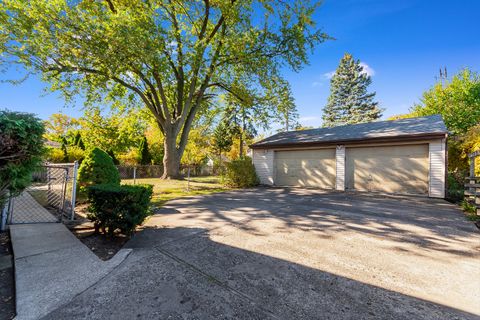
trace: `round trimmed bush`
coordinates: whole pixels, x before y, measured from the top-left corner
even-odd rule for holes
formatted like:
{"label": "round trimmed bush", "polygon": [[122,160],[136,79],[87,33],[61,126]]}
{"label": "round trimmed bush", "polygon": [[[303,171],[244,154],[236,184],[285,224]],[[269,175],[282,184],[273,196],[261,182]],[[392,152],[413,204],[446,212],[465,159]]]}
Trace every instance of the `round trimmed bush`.
{"label": "round trimmed bush", "polygon": [[78,181],[81,188],[84,188],[88,186],[100,184],[120,184],[120,179],[118,170],[114,164],[112,158],[104,151],[98,148],[94,148],[83,160],[78,173]]}

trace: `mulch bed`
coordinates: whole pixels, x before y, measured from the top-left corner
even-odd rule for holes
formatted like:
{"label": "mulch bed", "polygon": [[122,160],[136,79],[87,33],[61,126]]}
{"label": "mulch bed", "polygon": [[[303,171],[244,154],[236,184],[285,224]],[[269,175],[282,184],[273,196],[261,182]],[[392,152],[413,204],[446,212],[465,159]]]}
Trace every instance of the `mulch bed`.
{"label": "mulch bed", "polygon": [[101,259],[105,261],[113,257],[124,245],[128,241],[127,237],[119,235],[112,237],[106,237],[100,234],[95,234],[93,226],[89,228],[70,228],[73,234],[94,253]]}
{"label": "mulch bed", "polygon": [[113,237],[107,237],[103,235],[94,233],[94,226],[87,218],[87,204],[76,205],[76,212],[75,221],[69,222],[65,222],[66,225],[74,235],[94,253],[101,259],[105,261],[111,259],[124,245],[130,238],[121,235],[117,235]]}
{"label": "mulch bed", "polygon": [[[13,264],[9,267],[5,267],[0,268],[0,320],[9,320],[15,318],[15,301],[14,278],[14,273]],[[3,261],[8,261],[8,256],[11,260],[13,255],[11,248],[9,233],[7,232],[0,232],[0,258]]]}

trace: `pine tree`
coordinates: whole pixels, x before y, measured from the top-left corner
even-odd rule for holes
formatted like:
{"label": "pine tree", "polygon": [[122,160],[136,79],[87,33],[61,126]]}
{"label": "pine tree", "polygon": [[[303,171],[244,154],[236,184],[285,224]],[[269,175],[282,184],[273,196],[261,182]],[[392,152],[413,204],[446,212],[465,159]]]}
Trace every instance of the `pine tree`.
{"label": "pine tree", "polygon": [[330,94],[327,104],[323,110],[323,127],[329,127],[346,124],[351,124],[374,121],[381,117],[382,111],[375,100],[375,92],[369,93],[367,89],[371,82],[371,77],[366,73],[361,65],[359,60],[354,60],[351,54],[346,53],[341,60],[339,65],[334,75],[331,80]]}
{"label": "pine tree", "polygon": [[77,131],[74,137],[73,144],[71,145],[78,146],[80,149],[85,150],[85,146],[82,139],[80,132]]}
{"label": "pine tree", "polygon": [[139,161],[141,165],[147,165],[151,164],[151,162],[152,158],[148,148],[148,143],[146,137],[144,136],[140,144],[139,151],[139,155],[140,161]]}
{"label": "pine tree", "polygon": [[61,139],[61,149],[63,153],[63,158],[62,162],[68,162],[68,154],[67,147],[68,143],[66,138],[63,136]]}

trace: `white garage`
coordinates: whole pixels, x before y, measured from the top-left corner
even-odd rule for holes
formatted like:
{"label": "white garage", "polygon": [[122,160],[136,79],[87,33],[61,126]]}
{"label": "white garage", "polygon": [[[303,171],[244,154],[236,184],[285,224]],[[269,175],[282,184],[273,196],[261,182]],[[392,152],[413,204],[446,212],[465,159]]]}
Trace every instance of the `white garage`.
{"label": "white garage", "polygon": [[439,114],[434,116],[376,122],[300,131],[282,132],[251,145],[253,160],[258,176],[263,184],[282,186],[309,187],[345,191],[379,192],[397,194],[412,194],[443,198],[445,194],[446,166],[446,143],[448,132]]}

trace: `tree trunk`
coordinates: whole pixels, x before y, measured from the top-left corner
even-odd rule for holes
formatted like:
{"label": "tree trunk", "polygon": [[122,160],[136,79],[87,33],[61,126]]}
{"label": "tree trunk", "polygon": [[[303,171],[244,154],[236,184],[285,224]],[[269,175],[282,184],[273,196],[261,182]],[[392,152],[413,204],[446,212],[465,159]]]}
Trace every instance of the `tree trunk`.
{"label": "tree trunk", "polygon": [[179,152],[177,148],[176,141],[176,137],[174,134],[165,132],[164,143],[164,159],[163,157],[164,172],[162,178],[165,179],[176,179],[181,178],[180,173],[180,157]]}

